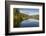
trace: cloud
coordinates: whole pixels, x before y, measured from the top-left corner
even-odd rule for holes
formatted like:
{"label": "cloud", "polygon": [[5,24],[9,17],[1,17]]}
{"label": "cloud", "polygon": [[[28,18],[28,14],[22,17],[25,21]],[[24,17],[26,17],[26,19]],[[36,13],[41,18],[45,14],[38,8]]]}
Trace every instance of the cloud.
{"label": "cloud", "polygon": [[20,10],[20,13],[23,13],[29,15],[38,15],[39,13],[40,12],[36,12],[32,11],[34,12],[30,11],[26,11]]}

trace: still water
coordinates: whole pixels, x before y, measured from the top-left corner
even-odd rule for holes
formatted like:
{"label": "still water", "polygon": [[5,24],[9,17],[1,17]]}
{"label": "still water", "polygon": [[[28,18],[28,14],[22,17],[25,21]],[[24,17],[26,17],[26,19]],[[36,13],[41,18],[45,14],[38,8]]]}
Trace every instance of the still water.
{"label": "still water", "polygon": [[33,19],[28,19],[26,20],[25,20],[20,23],[20,27],[39,27],[39,20]]}

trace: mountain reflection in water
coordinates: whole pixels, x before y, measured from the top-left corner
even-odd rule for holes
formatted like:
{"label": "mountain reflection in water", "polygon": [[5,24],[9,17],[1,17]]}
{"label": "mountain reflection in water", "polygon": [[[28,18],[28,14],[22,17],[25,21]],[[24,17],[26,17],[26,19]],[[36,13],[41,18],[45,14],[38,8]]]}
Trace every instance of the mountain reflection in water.
{"label": "mountain reflection in water", "polygon": [[39,27],[39,20],[33,19],[28,19],[26,20],[25,20],[20,23],[20,27]]}

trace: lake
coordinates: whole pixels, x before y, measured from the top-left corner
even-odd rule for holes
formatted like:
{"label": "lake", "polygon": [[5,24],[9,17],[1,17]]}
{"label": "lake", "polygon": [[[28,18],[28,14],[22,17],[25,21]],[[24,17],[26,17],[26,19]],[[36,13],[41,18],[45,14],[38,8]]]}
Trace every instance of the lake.
{"label": "lake", "polygon": [[39,20],[35,19],[28,19],[26,20],[25,20],[20,23],[20,27],[39,27]]}

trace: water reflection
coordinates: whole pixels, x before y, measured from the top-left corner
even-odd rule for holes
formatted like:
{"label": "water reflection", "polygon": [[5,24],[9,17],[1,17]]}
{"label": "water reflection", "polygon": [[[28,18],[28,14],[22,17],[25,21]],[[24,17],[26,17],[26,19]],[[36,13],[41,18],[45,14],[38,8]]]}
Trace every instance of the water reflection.
{"label": "water reflection", "polygon": [[39,20],[33,19],[28,19],[26,20],[25,20],[20,23],[20,27],[39,27]]}

